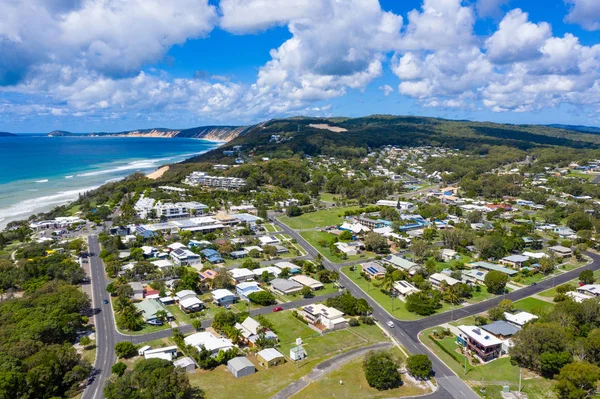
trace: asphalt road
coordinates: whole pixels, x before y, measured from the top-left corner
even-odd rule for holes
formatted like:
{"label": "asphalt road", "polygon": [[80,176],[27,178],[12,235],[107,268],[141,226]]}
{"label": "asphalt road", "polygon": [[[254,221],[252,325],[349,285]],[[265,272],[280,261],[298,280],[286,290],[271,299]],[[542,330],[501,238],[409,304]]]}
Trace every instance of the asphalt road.
{"label": "asphalt road", "polygon": [[[432,361],[435,376],[440,388],[426,398],[468,398],[475,399],[480,397],[423,344],[419,341],[418,336],[420,331],[454,320],[477,314],[497,305],[502,299],[508,299],[516,301],[577,278],[582,269],[580,268],[562,274],[552,279],[545,280],[535,285],[516,290],[505,295],[488,300],[456,310],[438,314],[415,321],[402,321],[394,318],[344,274],[339,272],[339,282],[356,297],[365,298],[373,309],[373,315],[399,343],[406,347],[409,352],[427,354]],[[297,241],[314,258],[319,252],[298,233],[277,220],[273,219],[275,224]],[[323,264],[327,269],[340,271],[341,267],[361,262],[350,262],[335,264],[323,257]],[[592,263],[585,267],[593,270],[600,270],[600,255],[590,252],[585,253],[592,259]],[[390,328],[385,324],[391,320],[396,327]]]}
{"label": "asphalt road", "polygon": [[105,289],[108,283],[105,276],[103,263],[99,257],[100,247],[97,234],[88,236],[89,251],[90,255],[89,260],[92,288],[92,306],[95,312],[96,341],[97,349],[96,357],[94,365],[93,377],[82,395],[82,399],[99,399],[104,397],[103,392],[104,383],[111,376],[111,367],[115,364],[116,360],[114,349],[117,339],[113,313],[111,308],[111,304],[103,304],[103,300],[109,297]]}

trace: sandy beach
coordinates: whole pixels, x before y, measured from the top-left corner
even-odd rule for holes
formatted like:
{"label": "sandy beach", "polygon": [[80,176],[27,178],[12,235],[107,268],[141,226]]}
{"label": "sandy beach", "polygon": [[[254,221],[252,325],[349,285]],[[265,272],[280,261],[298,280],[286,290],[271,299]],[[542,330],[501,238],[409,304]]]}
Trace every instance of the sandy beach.
{"label": "sandy beach", "polygon": [[148,178],[155,180],[161,177],[169,168],[169,166],[163,166],[152,172],[148,174],[147,175]]}

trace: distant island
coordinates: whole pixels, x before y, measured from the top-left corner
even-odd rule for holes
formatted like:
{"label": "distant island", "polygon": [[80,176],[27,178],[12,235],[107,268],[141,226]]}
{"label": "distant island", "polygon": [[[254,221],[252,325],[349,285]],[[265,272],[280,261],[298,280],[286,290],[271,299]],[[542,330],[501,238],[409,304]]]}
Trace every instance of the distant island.
{"label": "distant island", "polygon": [[12,137],[16,136],[16,134],[5,132],[0,132],[0,137]]}

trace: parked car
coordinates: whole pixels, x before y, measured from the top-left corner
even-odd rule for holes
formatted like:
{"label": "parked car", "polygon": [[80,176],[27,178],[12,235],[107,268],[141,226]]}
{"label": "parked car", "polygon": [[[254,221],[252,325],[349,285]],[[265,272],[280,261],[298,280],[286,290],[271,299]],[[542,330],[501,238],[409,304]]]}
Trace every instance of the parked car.
{"label": "parked car", "polygon": [[391,321],[389,321],[386,323],[388,327],[393,328],[395,327],[394,323]]}
{"label": "parked car", "polygon": [[274,308],[273,307],[273,312],[278,312],[283,310],[283,308],[279,306]]}
{"label": "parked car", "polygon": [[108,299],[104,299],[103,302],[104,304],[108,304],[109,303]]}

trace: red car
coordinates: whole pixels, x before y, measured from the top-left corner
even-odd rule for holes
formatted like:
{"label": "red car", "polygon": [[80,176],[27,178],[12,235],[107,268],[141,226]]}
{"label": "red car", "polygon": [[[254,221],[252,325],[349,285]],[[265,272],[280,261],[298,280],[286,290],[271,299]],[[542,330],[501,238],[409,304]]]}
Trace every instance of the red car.
{"label": "red car", "polygon": [[283,308],[281,307],[275,307],[274,309],[273,307],[273,312],[278,312],[283,310]]}

